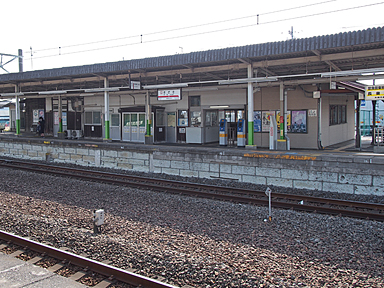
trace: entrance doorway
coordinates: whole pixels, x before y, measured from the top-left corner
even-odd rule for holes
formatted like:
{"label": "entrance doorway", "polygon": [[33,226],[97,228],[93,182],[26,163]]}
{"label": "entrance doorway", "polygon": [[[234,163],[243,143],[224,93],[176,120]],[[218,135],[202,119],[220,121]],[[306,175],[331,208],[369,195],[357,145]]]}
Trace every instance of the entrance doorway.
{"label": "entrance doorway", "polygon": [[166,137],[166,141],[169,143],[176,143],[176,112],[168,112],[167,114],[167,118]]}
{"label": "entrance doorway", "polygon": [[123,113],[122,116],[123,123],[122,132],[122,140],[124,141],[141,142],[145,143],[145,137],[146,131],[145,122],[146,116],[145,118],[145,113],[141,113],[132,112],[128,113]]}
{"label": "entrance doorway", "polygon": [[237,139],[237,123],[239,119],[245,119],[245,110],[241,109],[237,110],[233,109],[234,110],[224,110],[224,118],[225,118],[227,122],[228,132],[228,141],[232,142],[233,143],[238,140]]}

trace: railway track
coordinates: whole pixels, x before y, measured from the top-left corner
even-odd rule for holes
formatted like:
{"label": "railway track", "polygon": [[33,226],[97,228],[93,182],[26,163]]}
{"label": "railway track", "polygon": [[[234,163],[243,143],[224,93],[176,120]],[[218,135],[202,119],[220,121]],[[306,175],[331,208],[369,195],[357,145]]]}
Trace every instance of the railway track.
{"label": "railway track", "polygon": [[[53,258],[55,264],[46,266],[49,271],[57,273],[69,264],[76,267],[75,272],[67,274],[67,277],[77,281],[92,274],[97,276],[89,276],[97,279],[95,285],[95,280],[88,280],[92,287],[100,288],[107,287],[112,284],[116,287],[120,286],[113,283],[119,282],[131,285],[130,287],[163,288],[176,288],[178,287],[153,279],[103,263],[90,259],[59,249],[28,239],[0,230],[0,250],[13,246],[11,256],[22,258],[28,262],[35,264],[41,262],[45,259],[50,259],[51,263]],[[30,257],[26,256],[27,254],[34,255]],[[87,280],[82,284],[87,284]],[[1,244],[3,242],[7,244]]]}
{"label": "railway track", "polygon": [[[154,191],[182,194],[221,200],[264,206],[268,206],[269,200],[264,191],[257,191],[231,187],[227,187],[193,183],[187,182],[180,182],[162,179],[136,176],[130,175],[64,167],[38,163],[34,163],[15,160],[6,160],[0,159],[0,167],[5,167],[15,169],[21,169],[33,172],[37,172],[59,176],[78,178],[84,180],[95,181],[117,185],[124,185],[141,189],[150,189]],[[384,221],[384,205],[380,204],[314,197],[302,195],[279,193],[272,192],[271,202],[273,208],[292,209],[298,211],[313,212],[332,215],[336,215],[380,221]]]}

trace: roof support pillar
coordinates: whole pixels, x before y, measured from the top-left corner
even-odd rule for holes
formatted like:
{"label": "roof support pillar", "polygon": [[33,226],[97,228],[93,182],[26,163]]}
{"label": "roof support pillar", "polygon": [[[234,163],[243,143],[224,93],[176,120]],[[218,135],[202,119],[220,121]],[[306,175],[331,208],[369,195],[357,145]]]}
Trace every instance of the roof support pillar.
{"label": "roof support pillar", "polygon": [[[104,125],[105,133],[105,139],[103,139],[107,141],[111,140],[110,135],[110,124],[109,105],[109,91],[105,90],[104,93],[104,97],[105,115],[105,127]],[[109,81],[107,77],[105,77],[104,80],[104,88],[109,88]]]}
{"label": "roof support pillar", "polygon": [[59,128],[58,133],[63,133],[63,129],[62,114],[62,98],[60,94],[58,97],[58,112],[59,124]]}
{"label": "roof support pillar", "polygon": [[[15,113],[16,119],[15,123],[16,135],[20,135],[20,100],[18,95],[16,95],[20,92],[20,88],[19,85],[16,85],[15,88],[15,94],[16,92],[15,101]],[[10,120],[12,120],[11,118]]]}
{"label": "roof support pillar", "polygon": [[287,93],[288,93],[286,89],[284,92],[284,139],[287,139],[287,126],[288,120],[287,122],[288,118],[287,120],[288,115],[287,102]]}
{"label": "roof support pillar", "polygon": [[[254,108],[254,103],[253,86],[252,82],[248,82],[248,87],[247,91],[248,95],[248,145],[254,145],[254,124],[253,120]],[[251,64],[249,64],[247,68],[248,75],[248,79],[253,77],[253,69]]]}
{"label": "roof support pillar", "polygon": [[145,144],[152,144],[153,142],[151,131],[152,121],[152,115],[151,110],[149,90],[147,90],[146,95],[146,99],[145,103],[146,103],[145,109],[146,115],[146,136],[145,134],[146,140]]}
{"label": "roof support pillar", "polygon": [[284,124],[286,121],[285,117],[286,115],[284,107],[285,108],[284,102],[287,91],[284,91],[284,86],[283,82],[280,82],[280,120],[279,118],[280,126],[280,140],[283,140],[285,137],[284,130],[285,132],[284,126]]}

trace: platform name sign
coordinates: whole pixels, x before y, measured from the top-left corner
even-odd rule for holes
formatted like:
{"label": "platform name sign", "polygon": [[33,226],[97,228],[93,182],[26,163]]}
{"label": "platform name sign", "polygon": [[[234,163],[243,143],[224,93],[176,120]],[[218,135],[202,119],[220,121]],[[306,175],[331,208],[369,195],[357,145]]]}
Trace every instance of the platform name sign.
{"label": "platform name sign", "polygon": [[384,100],[384,85],[370,85],[365,87],[365,99],[366,101],[379,100]]}
{"label": "platform name sign", "polygon": [[181,89],[161,89],[163,90],[158,90],[158,100],[181,100]]}

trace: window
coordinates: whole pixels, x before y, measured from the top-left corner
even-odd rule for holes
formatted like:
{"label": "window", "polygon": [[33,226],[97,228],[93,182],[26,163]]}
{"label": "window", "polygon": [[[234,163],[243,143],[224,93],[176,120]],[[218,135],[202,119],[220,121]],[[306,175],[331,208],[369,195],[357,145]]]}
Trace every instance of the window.
{"label": "window", "polygon": [[212,110],[214,111],[206,111],[206,115],[205,124],[206,127],[214,126],[218,126],[218,115],[217,117],[218,111],[216,110]]}
{"label": "window", "polygon": [[97,124],[101,124],[101,112],[95,111],[88,111],[90,112],[85,112],[85,124],[92,125]]}
{"label": "window", "polygon": [[347,123],[347,114],[346,116],[347,110],[347,106],[345,105],[330,105],[330,124],[328,125],[335,125],[340,124]]}
{"label": "window", "polygon": [[165,118],[166,120],[164,110],[156,110],[156,125],[157,127],[161,126],[165,126],[166,125]]}
{"label": "window", "polygon": [[201,111],[191,111],[191,126],[196,127],[200,127],[201,123]]}
{"label": "window", "polygon": [[118,114],[111,114],[111,126],[116,126],[117,128],[120,124],[120,115]]}
{"label": "window", "polygon": [[189,97],[190,101],[190,107],[199,107],[201,106],[200,101],[200,96],[191,96]]}

